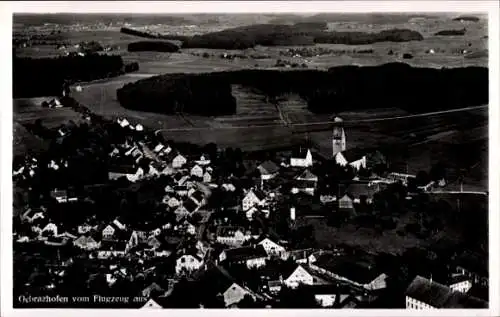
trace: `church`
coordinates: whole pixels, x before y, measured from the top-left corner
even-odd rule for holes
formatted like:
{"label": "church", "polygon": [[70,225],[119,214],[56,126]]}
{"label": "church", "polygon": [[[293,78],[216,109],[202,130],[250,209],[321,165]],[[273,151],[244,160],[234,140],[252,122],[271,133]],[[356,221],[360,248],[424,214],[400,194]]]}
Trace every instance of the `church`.
{"label": "church", "polygon": [[337,116],[334,120],[334,123],[332,139],[332,156],[336,163],[342,166],[351,165],[354,169],[359,170],[367,167],[367,161],[365,153],[356,149],[346,150],[346,136],[344,128],[343,120]]}

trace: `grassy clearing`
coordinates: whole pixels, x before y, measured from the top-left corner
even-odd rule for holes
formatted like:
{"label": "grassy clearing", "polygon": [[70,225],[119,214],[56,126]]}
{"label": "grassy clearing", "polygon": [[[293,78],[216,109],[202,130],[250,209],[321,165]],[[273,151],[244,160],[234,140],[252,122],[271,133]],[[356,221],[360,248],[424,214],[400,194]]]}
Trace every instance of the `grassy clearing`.
{"label": "grassy clearing", "polygon": [[82,120],[81,115],[70,108],[44,108],[40,106],[43,101],[49,101],[54,97],[40,97],[38,98],[32,98],[14,99],[13,104],[13,116],[15,121],[21,124],[32,123],[39,119],[41,120],[44,125],[50,128],[58,127],[60,125],[66,123],[70,120],[72,120],[76,122]]}
{"label": "grassy clearing", "polygon": [[48,148],[48,144],[43,140],[37,137],[32,134],[22,125],[18,122],[13,122],[13,156],[23,156],[29,153],[40,153],[44,151]]}

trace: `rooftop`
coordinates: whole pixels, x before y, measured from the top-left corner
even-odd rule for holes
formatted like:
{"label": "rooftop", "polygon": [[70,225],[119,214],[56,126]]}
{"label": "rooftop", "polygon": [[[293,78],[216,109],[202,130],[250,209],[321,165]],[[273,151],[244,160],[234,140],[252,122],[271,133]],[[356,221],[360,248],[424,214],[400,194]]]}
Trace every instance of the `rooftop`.
{"label": "rooftop", "polygon": [[415,278],[406,290],[406,295],[436,308],[488,308],[488,303],[485,301],[460,292],[454,292],[448,287],[439,283],[432,281],[420,276],[416,276]]}
{"label": "rooftop", "polygon": [[242,261],[256,258],[267,257],[267,254],[265,250],[262,245],[255,245],[253,246],[245,247],[229,249],[225,250],[224,251],[226,255],[226,259],[229,261]]}

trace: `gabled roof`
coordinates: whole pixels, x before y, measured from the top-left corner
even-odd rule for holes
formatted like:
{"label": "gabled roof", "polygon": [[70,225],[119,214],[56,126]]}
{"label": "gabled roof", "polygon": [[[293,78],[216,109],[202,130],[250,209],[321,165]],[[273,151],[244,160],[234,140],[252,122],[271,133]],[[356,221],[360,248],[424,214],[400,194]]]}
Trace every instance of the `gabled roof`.
{"label": "gabled roof", "polygon": [[109,167],[108,171],[109,173],[122,174],[136,174],[138,168],[133,166],[134,165],[113,165]]}
{"label": "gabled roof", "polygon": [[345,151],[341,152],[342,156],[350,163],[358,160],[363,158],[366,154],[367,153],[365,149],[356,148],[352,148]]}
{"label": "gabled roof", "polygon": [[276,173],[279,171],[279,167],[273,162],[269,160],[268,160],[264,162],[257,167],[258,169],[262,175],[271,175]]}
{"label": "gabled roof", "polygon": [[126,247],[126,242],[124,241],[102,241],[101,244],[100,250],[106,251],[110,250],[117,251],[124,251]]}
{"label": "gabled roof", "polygon": [[362,258],[353,258],[348,256],[342,257],[336,256],[332,254],[323,254],[318,257],[314,265],[355,282],[362,284],[368,284],[383,273],[377,269],[373,263],[369,260],[365,260]]}
{"label": "gabled roof", "polygon": [[242,261],[257,258],[267,257],[267,254],[265,250],[262,245],[255,245],[252,246],[237,248],[223,250],[225,251],[227,261]]}
{"label": "gabled roof", "polygon": [[317,180],[318,178],[318,176],[317,176],[311,172],[310,171],[309,169],[305,169],[300,175],[295,178],[298,180]]}
{"label": "gabled roof", "polygon": [[245,229],[244,227],[230,226],[219,226],[216,231],[216,236],[221,237],[233,237],[235,233],[239,230],[244,234],[245,233]]}
{"label": "gabled roof", "polygon": [[367,196],[368,198],[372,198],[377,191],[375,186],[369,186],[368,183],[352,183],[348,184],[342,184],[341,188],[345,188],[341,191],[341,195],[346,193],[350,195],[355,198],[358,198],[362,196]]}
{"label": "gabled roof", "polygon": [[488,303],[482,300],[460,292],[454,292],[448,287],[439,283],[432,281],[420,276],[417,276],[408,287],[406,291],[406,295],[436,308],[488,308]]}
{"label": "gabled roof", "polygon": [[266,194],[262,191],[257,189],[252,189],[244,196],[246,196],[251,192],[253,192],[258,199],[262,201],[262,200],[266,198]]}
{"label": "gabled roof", "polygon": [[191,196],[192,197],[198,201],[199,202],[201,202],[204,198],[204,193],[198,190],[194,192]]}
{"label": "gabled roof", "polygon": [[294,148],[294,150],[292,152],[292,158],[300,158],[305,159],[307,155],[307,152],[311,150],[307,147],[300,147],[298,148]]}
{"label": "gabled roof", "polygon": [[193,213],[198,207],[196,203],[193,200],[189,199],[185,199],[187,200],[184,200],[183,205],[189,213]]}

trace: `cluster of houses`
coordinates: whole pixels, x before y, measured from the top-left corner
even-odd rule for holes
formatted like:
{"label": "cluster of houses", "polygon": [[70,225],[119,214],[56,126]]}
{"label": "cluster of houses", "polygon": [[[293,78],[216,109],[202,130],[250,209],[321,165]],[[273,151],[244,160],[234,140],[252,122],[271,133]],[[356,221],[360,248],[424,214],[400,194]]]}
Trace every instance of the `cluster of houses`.
{"label": "cluster of houses", "polygon": [[[170,143],[128,139],[121,144],[114,144],[108,155],[110,164],[108,178],[110,182],[126,179],[132,183],[163,177],[169,180],[160,203],[166,212],[175,215],[175,221],[160,223],[150,231],[135,228],[118,217],[106,223],[87,222],[68,229],[51,220],[44,206],[26,208],[20,215],[20,220],[31,227],[31,234],[15,235],[17,243],[41,242],[52,247],[71,245],[88,253],[90,259],[103,260],[137,259],[135,271],[142,271],[142,275],[153,274],[158,267],[146,265],[152,259],[171,259],[173,264],[172,271],[162,286],[159,282],[150,283],[141,293],[150,298],[143,308],[162,308],[162,299],[167,298],[175,288],[176,281],[182,277],[193,279],[204,279],[209,272],[219,281],[216,295],[222,295],[225,307],[236,307],[240,301],[249,296],[255,300],[272,303],[284,287],[291,289],[303,287],[314,296],[321,307],[348,308],[364,307],[374,301],[387,287],[387,274],[376,265],[372,256],[366,255],[353,257],[342,250],[295,249],[288,246],[287,241],[280,241],[242,224],[213,220],[212,215],[222,211],[208,202],[213,190],[221,190],[230,195],[238,197],[234,212],[243,214],[250,224],[257,214],[267,218],[278,209],[276,205],[282,192],[272,182],[286,174],[293,175],[288,181],[291,196],[317,196],[320,177],[312,172],[314,163],[312,150],[306,147],[295,150],[288,160],[278,163],[268,159],[259,163],[256,168],[259,176],[253,184],[240,189],[228,179],[219,179],[214,171],[219,168],[206,153],[195,157],[184,155]],[[406,295],[406,308],[413,309],[454,307],[458,305],[483,307],[488,303],[466,294],[477,281],[458,269],[451,282],[445,285],[417,276],[408,288]],[[382,185],[398,181],[407,182],[412,175],[392,173],[388,177],[369,182],[351,182],[333,192],[321,192],[319,199],[322,204],[335,204],[335,210],[355,211],[355,204],[370,203],[375,193]],[[367,167],[367,155],[355,155],[345,149],[345,134],[342,128],[336,128],[333,139],[334,159],[341,166],[349,165],[358,170]],[[250,270],[265,270],[269,263],[277,261],[291,263],[286,270],[263,273],[258,289],[232,276],[231,266],[241,265]],[[119,279],[131,275],[130,270],[123,264],[112,264],[103,271],[110,287]],[[78,201],[78,197],[69,190],[53,189],[50,196],[59,204],[67,204]],[[28,158],[21,167],[14,171],[14,176],[30,175],[37,166],[37,158]],[[118,119],[116,124],[128,131],[143,132],[144,126],[131,124],[127,119]],[[301,214],[301,205],[287,203],[288,217],[293,223]],[[208,223],[217,224],[215,233],[207,238],[205,230]],[[68,162],[52,160],[49,167],[55,169]]]}

